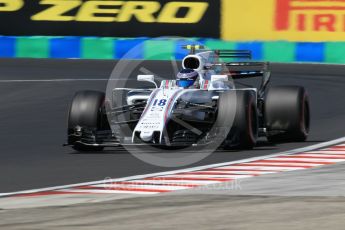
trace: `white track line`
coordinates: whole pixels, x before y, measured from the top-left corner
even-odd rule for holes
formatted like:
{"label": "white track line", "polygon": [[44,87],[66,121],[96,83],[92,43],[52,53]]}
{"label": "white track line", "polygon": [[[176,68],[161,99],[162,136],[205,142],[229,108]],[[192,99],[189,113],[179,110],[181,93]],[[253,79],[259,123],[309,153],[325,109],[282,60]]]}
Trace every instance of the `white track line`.
{"label": "white track line", "polygon": [[[305,147],[300,148],[278,153],[257,157],[250,158],[234,161],[214,164],[183,169],[156,173],[140,175],[132,176],[121,178],[104,180],[82,183],[59,186],[50,187],[38,189],[34,189],[22,191],[6,193],[0,193],[0,197],[3,196],[9,196],[13,195],[34,193],[48,191],[64,189],[80,186],[94,185],[96,184],[117,182],[124,181],[135,180],[154,177],[181,173],[201,170],[219,167],[225,166],[232,167],[228,165],[250,162],[261,160],[279,156],[289,155],[293,154],[306,152],[327,147],[328,146],[336,145],[345,142],[345,137],[337,139]],[[250,167],[250,169],[267,169],[275,171],[276,170],[281,170],[277,167]],[[282,171],[288,171],[295,170],[292,168],[282,168],[281,172]],[[244,166],[239,166],[244,169]],[[191,180],[189,183],[193,183]],[[301,168],[295,168],[298,169],[303,169]]]}
{"label": "white track line", "polygon": [[345,144],[340,144],[338,145],[336,146],[340,146],[345,147]]}

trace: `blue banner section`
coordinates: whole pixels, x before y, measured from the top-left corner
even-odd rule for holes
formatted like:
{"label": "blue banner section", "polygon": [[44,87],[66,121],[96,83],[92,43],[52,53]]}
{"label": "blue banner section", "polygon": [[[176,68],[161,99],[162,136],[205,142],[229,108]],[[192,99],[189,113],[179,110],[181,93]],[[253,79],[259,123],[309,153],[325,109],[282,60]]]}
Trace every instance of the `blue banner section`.
{"label": "blue banner section", "polygon": [[144,45],[145,39],[119,39],[121,40],[116,40],[114,45],[115,47],[114,58],[117,59],[125,58],[128,59],[143,59],[144,57]]}
{"label": "blue banner section", "polygon": [[61,38],[54,38],[50,40],[50,56],[53,58],[71,58],[80,57],[81,55],[81,47],[80,38],[78,37],[63,37]]}
{"label": "blue banner section", "polygon": [[1,37],[0,35],[0,57],[4,57],[9,58],[16,57],[16,48],[15,50],[16,44],[16,38],[12,37]]}
{"label": "blue banner section", "polygon": [[296,61],[307,62],[322,62],[324,61],[325,51],[325,47],[324,43],[297,43],[296,48]]}

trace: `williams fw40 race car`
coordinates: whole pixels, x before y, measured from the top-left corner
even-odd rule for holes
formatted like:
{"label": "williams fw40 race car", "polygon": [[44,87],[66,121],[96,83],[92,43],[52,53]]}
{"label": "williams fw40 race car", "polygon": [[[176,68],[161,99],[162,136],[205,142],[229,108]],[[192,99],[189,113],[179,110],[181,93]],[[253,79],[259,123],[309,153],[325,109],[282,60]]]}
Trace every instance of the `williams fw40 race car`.
{"label": "williams fw40 race car", "polygon": [[[253,148],[256,144],[258,137],[262,136],[267,137],[269,142],[306,141],[309,131],[310,113],[308,95],[305,89],[299,86],[276,86],[268,87],[270,79],[269,63],[264,62],[244,61],[220,62],[221,59],[243,60],[251,58],[251,52],[240,50],[208,50],[201,46],[191,45],[184,47],[191,51],[182,61],[182,69],[178,74],[175,80],[163,80],[158,88],[154,75],[137,75],[138,82],[150,82],[155,88],[112,88],[111,97],[102,92],[92,91],[81,91],[76,93],[70,107],[68,117],[68,140],[66,145],[72,146],[76,151],[100,151],[105,147],[124,145],[149,145],[165,148],[209,145],[215,143],[221,148],[237,148],[248,149]],[[248,78],[258,78],[260,83],[258,87],[235,87],[237,81],[246,79],[253,80]]]}

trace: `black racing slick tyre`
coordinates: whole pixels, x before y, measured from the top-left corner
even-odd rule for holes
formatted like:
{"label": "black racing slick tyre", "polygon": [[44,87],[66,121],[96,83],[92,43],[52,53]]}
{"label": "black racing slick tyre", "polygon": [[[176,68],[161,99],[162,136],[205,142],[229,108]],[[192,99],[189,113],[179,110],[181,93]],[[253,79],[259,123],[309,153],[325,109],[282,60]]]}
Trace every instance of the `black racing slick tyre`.
{"label": "black racing slick tyre", "polygon": [[[218,110],[217,125],[230,127],[230,131],[226,138],[223,145],[225,149],[233,148],[246,149],[250,149],[254,147],[256,143],[258,136],[258,118],[255,93],[253,91],[245,90],[240,90],[236,91],[230,91],[222,93],[219,98],[218,105]],[[233,108],[236,103],[236,110]]]}
{"label": "black racing slick tyre", "polygon": [[268,141],[273,142],[293,141],[300,142],[304,141],[308,138],[310,123],[310,112],[308,95],[305,89],[299,86],[275,86],[277,87],[272,87],[267,91],[264,110],[264,114]]}
{"label": "black racing slick tyre", "polygon": [[[103,92],[93,91],[80,91],[75,94],[73,99],[69,110],[68,117],[68,134],[72,133],[76,127],[81,127],[86,128],[92,130],[99,130],[104,128],[108,123],[105,116],[102,112],[104,105],[105,94]],[[86,146],[77,142],[72,144],[73,148],[78,151],[99,151],[103,150],[103,147],[97,146]]]}

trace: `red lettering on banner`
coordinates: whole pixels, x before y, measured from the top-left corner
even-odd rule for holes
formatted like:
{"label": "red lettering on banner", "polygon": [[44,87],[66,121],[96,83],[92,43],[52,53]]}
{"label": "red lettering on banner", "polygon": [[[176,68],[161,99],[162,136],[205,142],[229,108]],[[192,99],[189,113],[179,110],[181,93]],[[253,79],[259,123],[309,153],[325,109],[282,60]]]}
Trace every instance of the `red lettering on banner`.
{"label": "red lettering on banner", "polygon": [[315,15],[315,19],[314,28],[315,31],[322,31],[323,27],[326,31],[335,31],[335,28],[336,16],[331,14],[326,14],[322,15]]}
{"label": "red lettering on banner", "polygon": [[[312,31],[341,32],[345,32],[345,0],[276,0],[275,31],[288,31],[292,30],[303,31]],[[296,25],[296,28],[292,28],[292,25]],[[319,13],[314,13],[317,11]]]}
{"label": "red lettering on banner", "polygon": [[305,21],[306,18],[305,15],[301,14],[299,14],[298,17],[298,25],[297,23],[298,27],[297,25],[299,31],[304,31],[306,30],[305,23],[306,19]]}

